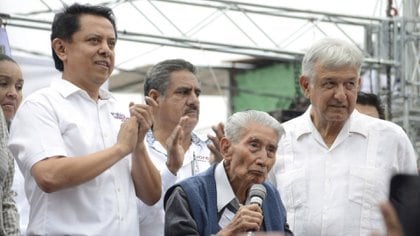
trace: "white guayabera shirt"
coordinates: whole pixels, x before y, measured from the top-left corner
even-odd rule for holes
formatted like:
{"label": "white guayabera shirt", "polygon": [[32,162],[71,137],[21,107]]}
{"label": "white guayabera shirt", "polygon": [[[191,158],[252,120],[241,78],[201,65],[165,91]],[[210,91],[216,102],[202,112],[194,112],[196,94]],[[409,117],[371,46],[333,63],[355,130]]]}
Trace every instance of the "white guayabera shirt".
{"label": "white guayabera shirt", "polygon": [[378,204],[388,198],[390,179],[394,173],[417,173],[416,160],[416,155],[412,145],[402,128],[393,123],[364,115],[354,110],[331,147],[327,147],[311,120],[309,113],[311,106],[303,115],[283,124],[286,133],[279,142],[278,153],[276,163],[270,173],[270,180],[277,186],[286,208],[288,222],[295,235],[369,235],[374,231],[383,231],[384,227]]}

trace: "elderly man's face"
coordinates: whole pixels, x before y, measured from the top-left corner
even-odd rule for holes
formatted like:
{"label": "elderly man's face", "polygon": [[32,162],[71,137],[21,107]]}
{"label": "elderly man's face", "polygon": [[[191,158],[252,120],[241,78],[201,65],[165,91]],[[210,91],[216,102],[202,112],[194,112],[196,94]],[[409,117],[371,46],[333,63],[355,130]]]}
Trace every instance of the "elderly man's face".
{"label": "elderly man's face", "polygon": [[317,63],[314,69],[314,77],[311,81],[309,78],[301,77],[300,82],[306,97],[310,99],[312,106],[313,123],[320,123],[339,122],[344,123],[349,117],[353,111],[356,103],[357,93],[359,87],[360,79],[357,68],[354,68],[350,66],[345,66],[333,69],[327,68],[322,65]]}
{"label": "elderly man's face", "polygon": [[240,134],[241,136],[238,142],[232,143],[226,139],[222,139],[221,144],[221,148],[224,155],[229,179],[232,184],[249,185],[249,186],[255,183],[260,183],[264,182],[268,174],[275,162],[276,156],[277,144],[279,140],[278,134],[274,129],[255,123],[251,123],[247,125],[245,130]]}

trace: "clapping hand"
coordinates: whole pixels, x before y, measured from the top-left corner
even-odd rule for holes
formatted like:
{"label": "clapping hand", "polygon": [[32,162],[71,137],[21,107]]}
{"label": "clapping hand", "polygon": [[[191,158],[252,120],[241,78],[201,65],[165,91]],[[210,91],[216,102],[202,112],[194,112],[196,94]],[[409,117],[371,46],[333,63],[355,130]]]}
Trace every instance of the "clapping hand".
{"label": "clapping hand", "polygon": [[212,141],[206,146],[210,149],[211,153],[210,158],[210,163],[219,162],[223,159],[223,157],[220,152],[220,143],[219,143],[222,137],[224,137],[224,124],[221,122],[216,125],[212,126],[212,127],[213,132],[214,130],[215,136],[209,134],[209,135],[206,136]]}
{"label": "clapping hand", "polygon": [[156,101],[155,101],[149,97],[145,97],[146,103],[147,104],[138,104],[130,103],[130,114],[132,117],[136,117],[138,124],[138,142],[143,142],[145,135],[150,127],[152,126],[153,122],[151,111],[152,107],[156,107],[157,105]]}

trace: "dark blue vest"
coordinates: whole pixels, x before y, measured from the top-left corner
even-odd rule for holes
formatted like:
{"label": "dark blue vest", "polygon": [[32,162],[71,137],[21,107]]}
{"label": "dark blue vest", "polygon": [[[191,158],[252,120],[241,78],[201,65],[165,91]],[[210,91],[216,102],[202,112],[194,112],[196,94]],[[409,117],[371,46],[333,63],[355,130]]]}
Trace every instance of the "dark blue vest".
{"label": "dark blue vest", "polygon": [[[187,200],[190,208],[192,216],[195,220],[200,235],[208,235],[215,234],[221,229],[218,225],[217,199],[216,186],[214,175],[216,165],[214,165],[204,172],[196,176],[188,178],[173,186],[166,192],[165,203],[167,198],[176,186],[181,186],[187,196]],[[267,190],[267,194],[262,206],[264,218],[264,226],[266,231],[275,231],[284,232],[284,230],[286,219],[286,212],[278,192],[270,183],[263,183]]]}

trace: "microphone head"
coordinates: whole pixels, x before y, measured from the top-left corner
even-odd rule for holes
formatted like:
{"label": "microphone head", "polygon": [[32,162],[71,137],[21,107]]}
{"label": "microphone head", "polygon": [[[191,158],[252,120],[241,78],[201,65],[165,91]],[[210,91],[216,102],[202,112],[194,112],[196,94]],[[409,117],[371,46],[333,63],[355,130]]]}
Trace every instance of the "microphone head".
{"label": "microphone head", "polygon": [[266,196],[266,189],[263,184],[255,184],[253,185],[252,185],[248,192],[248,196],[246,201],[246,205],[251,204],[257,204],[261,207],[262,203]]}

